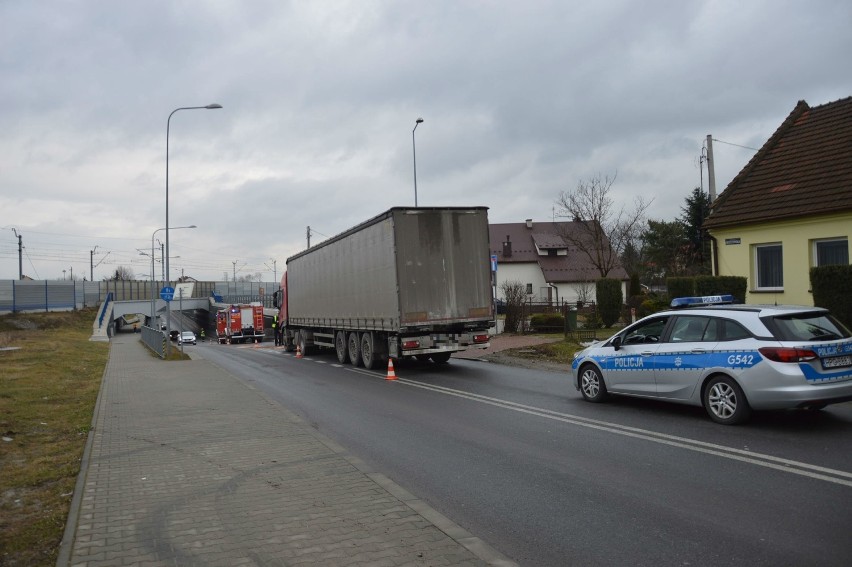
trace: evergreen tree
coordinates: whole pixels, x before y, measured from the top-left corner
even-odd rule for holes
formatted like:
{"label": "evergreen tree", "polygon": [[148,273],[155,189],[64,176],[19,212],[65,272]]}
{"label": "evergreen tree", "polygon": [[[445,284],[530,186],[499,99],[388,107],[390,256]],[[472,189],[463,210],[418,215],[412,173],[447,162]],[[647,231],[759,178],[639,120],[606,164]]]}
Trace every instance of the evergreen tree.
{"label": "evergreen tree", "polygon": [[710,197],[697,186],[685,200],[685,204],[681,209],[682,213],[678,220],[683,225],[684,233],[688,246],[687,271],[694,274],[709,274],[710,242],[704,229],[703,224],[710,211]]}

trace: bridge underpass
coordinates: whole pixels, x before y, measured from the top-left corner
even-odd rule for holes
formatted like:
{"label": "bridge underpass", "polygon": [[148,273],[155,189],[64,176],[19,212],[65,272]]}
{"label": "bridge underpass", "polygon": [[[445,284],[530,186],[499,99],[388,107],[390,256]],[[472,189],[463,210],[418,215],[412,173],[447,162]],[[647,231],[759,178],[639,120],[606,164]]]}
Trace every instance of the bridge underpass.
{"label": "bridge underpass", "polygon": [[[217,302],[211,297],[176,300],[171,301],[171,330],[185,330],[192,331],[198,335],[203,326],[208,336],[215,336],[215,320],[214,315],[218,310],[230,307],[231,303]],[[161,330],[166,325],[167,313],[167,304],[165,300],[159,298],[154,301],[148,300],[128,300],[112,302],[112,321],[117,332],[131,329],[135,320],[139,326],[144,325]],[[267,334],[271,336],[271,325],[273,318],[277,313],[277,309],[264,307],[264,324]]]}

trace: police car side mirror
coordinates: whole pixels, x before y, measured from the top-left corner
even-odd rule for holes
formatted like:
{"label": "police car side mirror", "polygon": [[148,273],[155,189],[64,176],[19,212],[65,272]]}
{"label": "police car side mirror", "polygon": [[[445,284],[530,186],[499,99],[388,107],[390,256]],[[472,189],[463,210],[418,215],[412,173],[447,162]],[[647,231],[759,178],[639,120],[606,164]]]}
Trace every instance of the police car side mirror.
{"label": "police car side mirror", "polygon": [[611,342],[611,346],[613,346],[616,351],[619,350],[620,347],[622,343],[622,339],[621,336],[616,336]]}

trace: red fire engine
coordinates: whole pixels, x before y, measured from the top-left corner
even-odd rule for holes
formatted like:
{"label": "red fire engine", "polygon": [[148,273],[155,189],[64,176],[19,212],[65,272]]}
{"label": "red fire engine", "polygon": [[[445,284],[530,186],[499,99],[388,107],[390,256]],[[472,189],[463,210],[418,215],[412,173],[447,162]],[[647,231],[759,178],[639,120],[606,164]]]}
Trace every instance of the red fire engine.
{"label": "red fire engine", "polygon": [[261,303],[231,305],[227,308],[219,310],[216,315],[217,340],[221,344],[226,344],[252,342],[262,342],[264,337],[263,307]]}

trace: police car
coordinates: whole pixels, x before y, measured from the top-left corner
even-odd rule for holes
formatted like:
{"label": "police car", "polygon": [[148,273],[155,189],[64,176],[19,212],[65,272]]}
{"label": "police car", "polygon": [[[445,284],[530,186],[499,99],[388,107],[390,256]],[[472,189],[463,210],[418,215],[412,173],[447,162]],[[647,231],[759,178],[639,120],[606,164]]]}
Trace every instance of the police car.
{"label": "police car", "polygon": [[601,402],[610,394],[644,397],[704,407],[712,420],[724,424],[736,424],[747,420],[753,410],[800,408],[821,409],[830,404],[852,400],[852,333],[823,308],[799,306],[734,305],[731,295],[673,299],[672,309],[643,318],[610,338],[576,353],[571,366],[574,385],[588,402]]}

